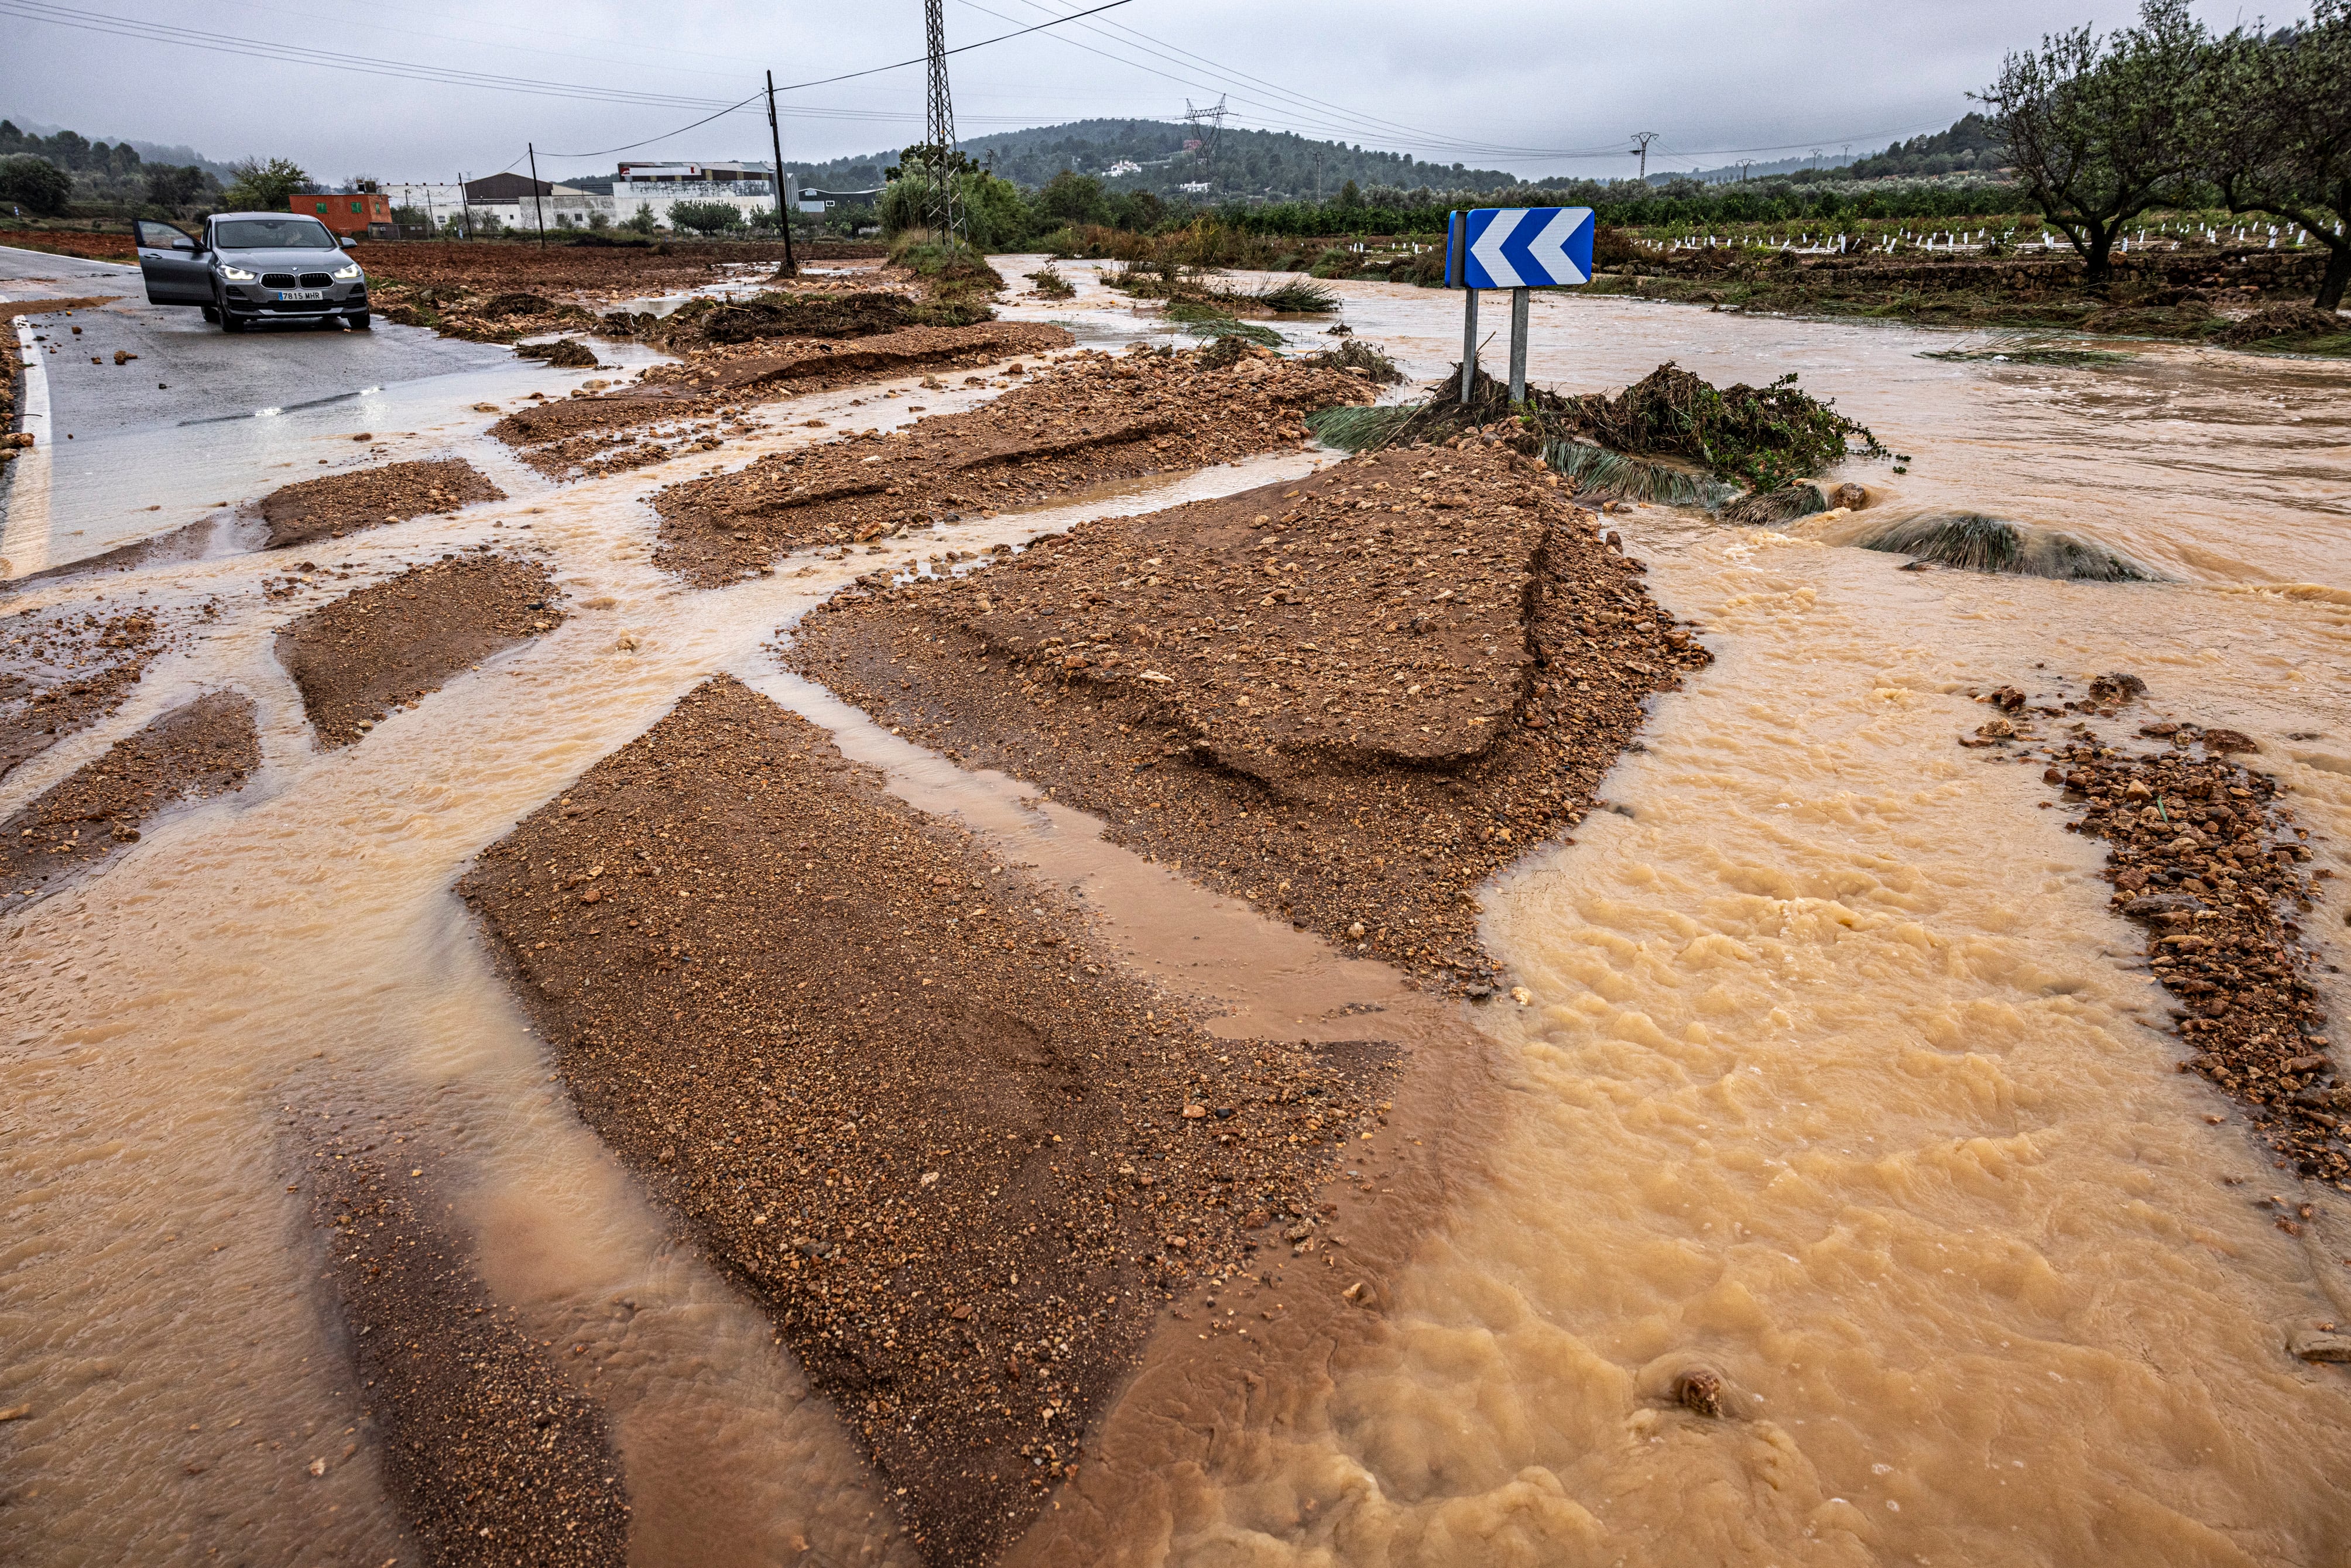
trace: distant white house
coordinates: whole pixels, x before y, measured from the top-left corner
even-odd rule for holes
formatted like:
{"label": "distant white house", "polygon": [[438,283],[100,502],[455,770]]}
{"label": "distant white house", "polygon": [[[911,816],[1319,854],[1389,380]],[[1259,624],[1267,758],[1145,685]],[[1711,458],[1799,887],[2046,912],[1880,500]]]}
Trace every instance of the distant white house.
{"label": "distant white house", "polygon": [[1106,175],[1114,177],[1142,172],[1142,164],[1130,160],[1120,160],[1108,167],[1105,172]]}

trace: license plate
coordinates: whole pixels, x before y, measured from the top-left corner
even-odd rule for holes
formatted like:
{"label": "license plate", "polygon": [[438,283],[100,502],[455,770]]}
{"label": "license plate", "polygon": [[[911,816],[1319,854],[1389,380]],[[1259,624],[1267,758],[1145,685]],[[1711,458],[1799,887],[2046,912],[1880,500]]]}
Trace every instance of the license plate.
{"label": "license plate", "polygon": [[277,292],[277,298],[279,302],[320,301],[325,298],[323,290],[282,290]]}

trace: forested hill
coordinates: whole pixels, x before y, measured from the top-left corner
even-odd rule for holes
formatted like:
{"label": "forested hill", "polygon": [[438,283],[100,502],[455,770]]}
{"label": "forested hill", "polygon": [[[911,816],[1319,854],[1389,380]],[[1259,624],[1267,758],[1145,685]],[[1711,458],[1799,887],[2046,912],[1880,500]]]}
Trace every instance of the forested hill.
{"label": "forested hill", "polygon": [[[1184,152],[1184,141],[1207,134],[1182,122],[1145,120],[1093,120],[1055,126],[986,134],[961,141],[962,150],[1019,185],[1037,188],[1063,169],[1101,177],[1113,193],[1141,189],[1169,196],[1184,184],[1208,181],[1217,195],[1311,198],[1336,195],[1350,180],[1365,192],[1376,186],[1407,190],[1425,185],[1442,190],[1487,190],[1514,184],[1517,177],[1507,172],[1435,163],[1401,154],[1303,138],[1294,133],[1227,128],[1217,136],[1208,160]],[[883,170],[897,162],[895,151],[815,164],[791,164],[806,182],[820,187],[860,187],[880,183]],[[1107,172],[1121,162],[1141,164],[1139,171],[1113,177]]]}

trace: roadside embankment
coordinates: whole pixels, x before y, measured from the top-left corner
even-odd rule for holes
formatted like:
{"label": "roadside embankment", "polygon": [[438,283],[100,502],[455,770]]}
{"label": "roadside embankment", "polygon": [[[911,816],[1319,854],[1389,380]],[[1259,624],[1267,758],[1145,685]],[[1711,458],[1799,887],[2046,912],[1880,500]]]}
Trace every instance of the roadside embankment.
{"label": "roadside embankment", "polygon": [[291,622],[277,634],[277,655],[297,685],[322,750],[355,744],[395,708],[414,706],[449,678],[493,653],[553,630],[564,618],[553,581],[540,563],[479,552],[447,556],[328,603]]}
{"label": "roadside embankment", "polygon": [[1453,448],[1391,449],[1308,478],[1152,514],[1090,522],[990,569],[842,596],[804,622],[785,660],[888,725],[969,766],[1000,768],[1108,821],[1110,838],[1356,951],[1376,953],[1431,984],[1485,991],[1500,971],[1479,944],[1476,886],[1600,804],[1593,790],[1643,722],[1645,701],[1711,657],[1641,586],[1640,571],[1534,461],[1482,441]]}
{"label": "roadside embankment", "polygon": [[1216,369],[1198,354],[1138,352],[1118,357],[1091,350],[1041,366],[1029,383],[967,412],[932,416],[899,432],[767,457],[738,471],[667,487],[653,498],[663,522],[655,562],[701,587],[725,582],[796,549],[862,542],[930,522],[1040,502],[1090,486],[1208,465],[1291,445],[1308,435],[1305,413],[1371,398],[1365,378],[1250,354]]}
{"label": "roadside embankment", "polygon": [[162,716],[113,747],[0,822],[0,895],[31,896],[64,873],[100,862],[141,836],[141,826],[178,801],[228,793],[242,788],[261,762],[252,702],[242,695],[221,692],[207,695]]}
{"label": "roadside embankment", "polygon": [[930,1563],[990,1562],[1081,1461],[1091,1424],[1126,1376],[1165,1305],[1193,1279],[1233,1268],[1309,1207],[1315,1174],[1373,1118],[1392,1053],[1378,1046],[1221,1040],[1119,967],[1056,888],[1000,860],[962,828],[909,807],[839,754],[824,732],[729,679],[710,682],[485,852],[461,883],[589,1123],[742,1281],[902,1494],[903,1521]]}

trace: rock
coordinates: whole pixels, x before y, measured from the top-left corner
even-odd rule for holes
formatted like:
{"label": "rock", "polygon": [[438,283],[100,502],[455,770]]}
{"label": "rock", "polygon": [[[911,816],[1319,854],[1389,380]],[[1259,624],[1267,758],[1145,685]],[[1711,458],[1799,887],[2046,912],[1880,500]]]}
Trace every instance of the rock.
{"label": "rock", "polygon": [[1869,502],[1866,489],[1856,483],[1847,482],[1836,486],[1827,497],[1832,507],[1851,511],[1862,510]]}
{"label": "rock", "polygon": [[2238,731],[2216,728],[2205,730],[2202,735],[2203,743],[2208,752],[2220,753],[2240,752],[2244,753],[2258,753],[2262,748],[2252,738]]}
{"label": "rock", "polygon": [[2145,682],[2135,675],[2121,672],[2113,672],[2095,677],[2089,685],[2088,693],[2093,701],[2101,704],[2123,704],[2143,695],[2147,689]]}
{"label": "rock", "polygon": [[1722,1381],[1719,1374],[1707,1367],[1696,1367],[1680,1374],[1675,1380],[1673,1387],[1674,1397],[1678,1404],[1696,1414],[1708,1417],[1719,1417],[1722,1413]]}
{"label": "rock", "polygon": [[2337,1364],[2351,1363],[2351,1336],[2315,1328],[2303,1328],[2288,1332],[2287,1345],[2290,1354],[2306,1362]]}
{"label": "rock", "polygon": [[2207,908],[2202,902],[2189,894],[2175,893],[2159,893],[2133,897],[2122,906],[2121,913],[2129,918],[2147,919],[2176,913],[2194,913]]}
{"label": "rock", "polygon": [[1359,920],[1350,924],[1346,930],[1346,935],[1350,939],[1360,940],[1366,935],[1366,926]]}
{"label": "rock", "polygon": [[1209,1113],[1206,1106],[1196,1104],[1186,1104],[1182,1111],[1182,1116],[1186,1120],[1201,1120],[1207,1118]]}
{"label": "rock", "polygon": [[1533,999],[1531,992],[1523,986],[1512,987],[1510,993],[1512,999],[1516,1004],[1523,1008],[1531,1005]]}

